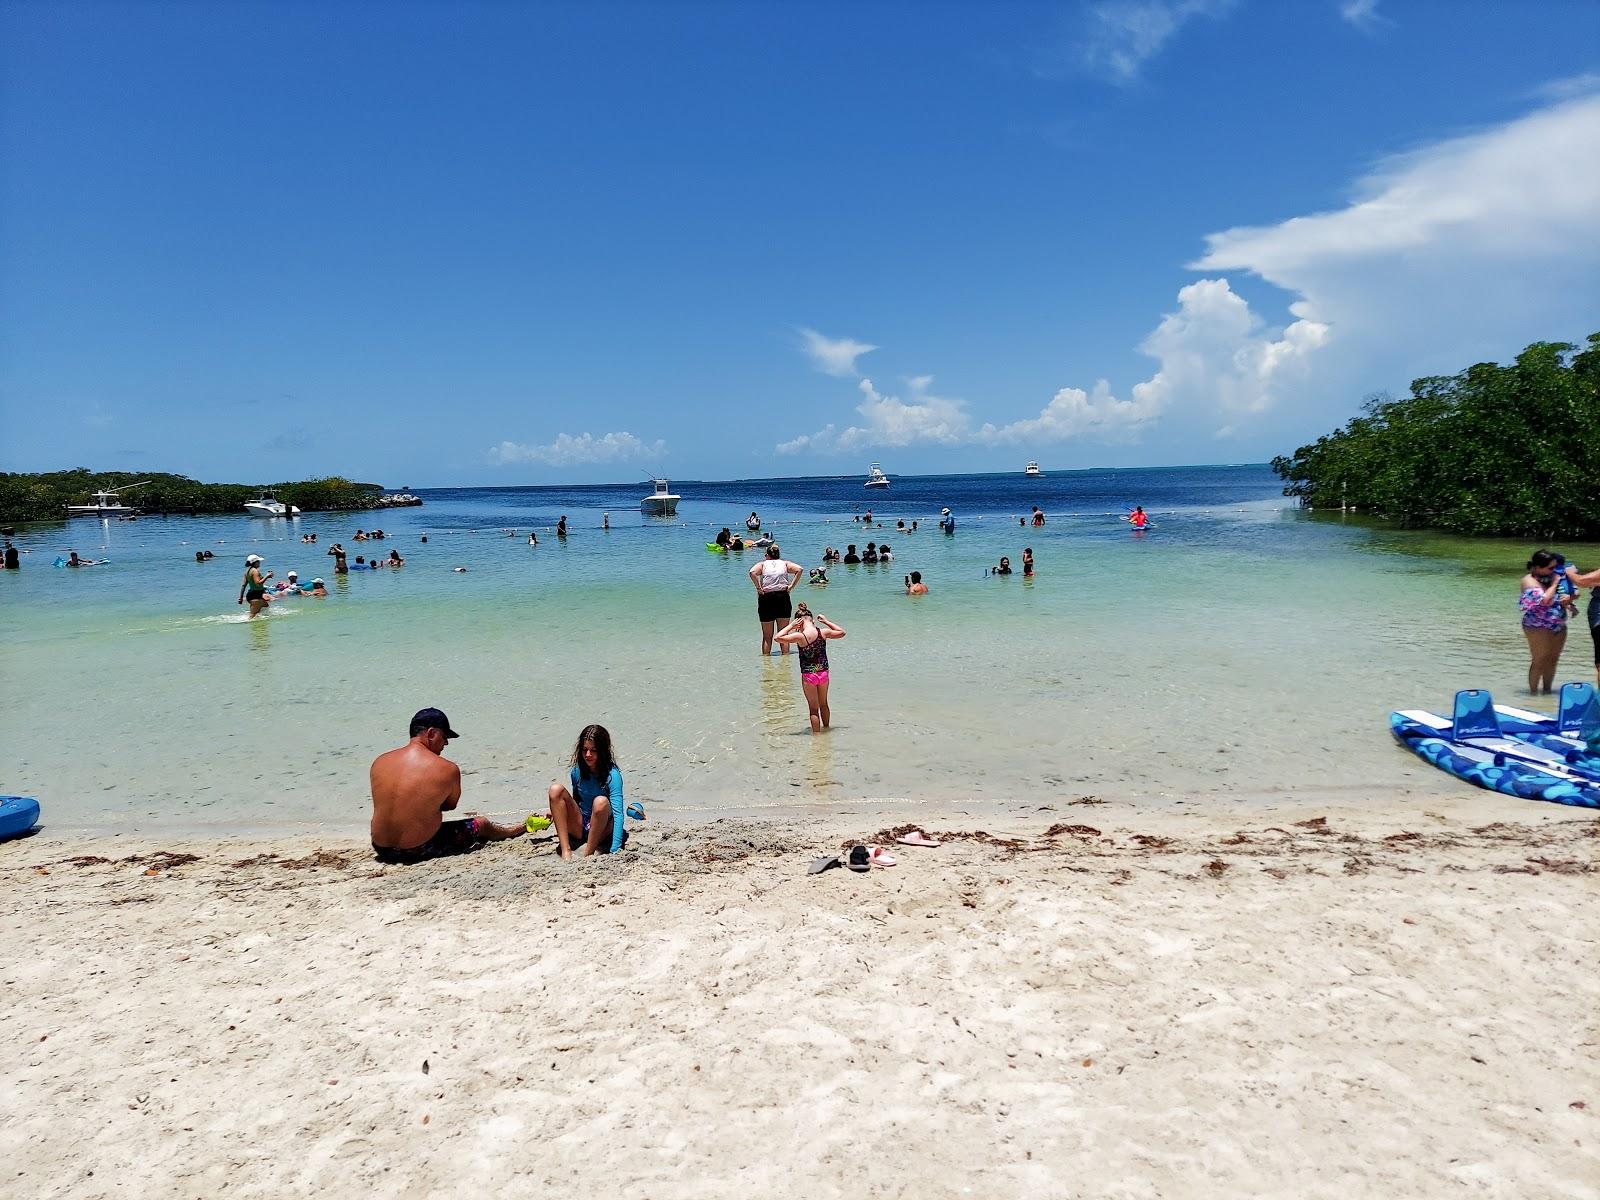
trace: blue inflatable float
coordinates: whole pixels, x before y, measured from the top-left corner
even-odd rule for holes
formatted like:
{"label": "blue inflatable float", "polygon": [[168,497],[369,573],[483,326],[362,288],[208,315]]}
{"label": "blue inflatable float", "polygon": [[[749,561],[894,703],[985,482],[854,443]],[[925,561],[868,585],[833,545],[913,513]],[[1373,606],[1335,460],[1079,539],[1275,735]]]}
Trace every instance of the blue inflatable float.
{"label": "blue inflatable float", "polygon": [[[1391,713],[1391,730],[1402,745],[1439,769],[1476,786],[1516,797],[1600,809],[1600,759],[1589,750],[1589,734],[1600,733],[1600,726],[1562,734],[1562,719],[1510,709],[1506,716],[1514,732],[1502,728],[1500,713],[1487,690],[1469,689],[1457,693],[1451,719],[1422,710],[1404,710]],[[1573,694],[1575,703],[1583,700],[1582,694]],[[1585,702],[1591,718],[1597,712]]]}

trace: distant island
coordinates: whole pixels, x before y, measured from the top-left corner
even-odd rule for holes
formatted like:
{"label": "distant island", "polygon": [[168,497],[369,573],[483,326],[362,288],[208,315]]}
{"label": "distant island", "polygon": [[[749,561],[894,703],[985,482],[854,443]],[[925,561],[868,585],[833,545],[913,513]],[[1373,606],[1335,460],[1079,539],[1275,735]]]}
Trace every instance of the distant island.
{"label": "distant island", "polygon": [[244,504],[266,491],[304,512],[368,510],[385,507],[385,489],[379,484],[355,482],[338,477],[281,482],[265,486],[226,483],[206,484],[181,475],[162,473],[97,472],[82,469],[42,473],[0,473],[0,523],[66,519],[68,506],[90,503],[95,493],[122,490],[122,500],[147,514],[244,514]]}
{"label": "distant island", "polygon": [[1465,535],[1600,539],[1600,335],[1591,334],[1583,351],[1571,344],[1543,342],[1531,344],[1508,366],[1481,362],[1456,375],[1417,379],[1406,398],[1380,396],[1367,401],[1362,417],[1270,464],[1287,485],[1283,492],[1316,509],[1354,508],[1413,526],[1431,527]]}

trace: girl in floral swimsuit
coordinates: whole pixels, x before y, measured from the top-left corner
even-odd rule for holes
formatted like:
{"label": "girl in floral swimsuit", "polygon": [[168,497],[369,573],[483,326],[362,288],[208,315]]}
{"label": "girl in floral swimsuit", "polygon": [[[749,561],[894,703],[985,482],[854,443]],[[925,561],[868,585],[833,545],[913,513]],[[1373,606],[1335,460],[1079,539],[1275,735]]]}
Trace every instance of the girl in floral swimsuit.
{"label": "girl in floral swimsuit", "polygon": [[1521,581],[1520,605],[1523,631],[1530,649],[1529,688],[1532,694],[1551,694],[1558,661],[1566,640],[1567,614],[1560,595],[1563,576],[1557,569],[1557,556],[1546,550],[1537,550],[1531,557]]}
{"label": "girl in floral swimsuit", "polygon": [[846,631],[824,616],[811,613],[805,603],[800,602],[792,619],[774,639],[783,644],[797,646],[803,691],[807,701],[810,724],[814,735],[829,727],[831,714],[828,703],[830,671],[825,641],[846,637]]}

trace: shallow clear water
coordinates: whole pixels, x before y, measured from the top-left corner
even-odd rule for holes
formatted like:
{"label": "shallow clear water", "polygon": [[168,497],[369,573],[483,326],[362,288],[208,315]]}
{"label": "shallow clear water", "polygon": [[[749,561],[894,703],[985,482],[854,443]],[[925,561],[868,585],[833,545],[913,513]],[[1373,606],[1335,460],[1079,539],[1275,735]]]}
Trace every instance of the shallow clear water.
{"label": "shallow clear water", "polygon": [[[402,741],[411,711],[442,706],[465,736],[451,749],[467,776],[466,806],[511,815],[536,808],[587,721],[611,728],[631,794],[673,809],[736,812],[877,798],[1049,803],[1064,795],[1199,795],[1454,786],[1390,742],[1385,718],[1392,707],[1443,707],[1456,687],[1486,686],[1509,697],[1524,686],[1525,652],[1515,612],[1516,582],[1530,546],[1381,530],[1359,519],[1297,511],[1264,466],[897,479],[889,494],[864,491],[858,479],[688,483],[675,521],[639,515],[642,487],[430,491],[420,509],[270,522],[244,516],[52,523],[19,529],[24,569],[0,574],[6,791],[39,796],[51,825],[125,830],[361,826],[370,757]],[[722,524],[737,529],[755,507],[791,559],[814,566],[825,544],[890,540],[893,564],[833,568],[831,588],[796,591],[850,634],[831,646],[833,731],[810,735],[794,657],[761,659],[749,570],[758,552],[724,556],[703,548]],[[287,601],[252,623],[235,603],[244,554],[254,549],[276,573],[328,579],[330,596]],[[354,554],[399,548],[407,567],[334,576],[325,548],[336,539]],[[1039,577],[985,578],[985,566],[1033,546]],[[1589,678],[1589,639],[1578,622],[1561,678]],[[113,562],[90,570],[52,569],[51,560],[70,549]],[[1154,513],[1155,529],[1138,536],[1118,516],[1135,501]],[[921,569],[933,592],[908,599],[901,578]],[[958,534],[947,538],[933,525],[943,504],[957,512]],[[1050,514],[1042,530],[1016,524],[1035,502]],[[379,524],[386,541],[353,544],[354,529]],[[866,530],[849,518],[870,504],[883,527]],[[1562,547],[1584,567],[1600,560],[1594,547]],[[897,517],[922,520],[916,535],[895,535]],[[550,529],[564,512],[573,532],[563,544]]]}

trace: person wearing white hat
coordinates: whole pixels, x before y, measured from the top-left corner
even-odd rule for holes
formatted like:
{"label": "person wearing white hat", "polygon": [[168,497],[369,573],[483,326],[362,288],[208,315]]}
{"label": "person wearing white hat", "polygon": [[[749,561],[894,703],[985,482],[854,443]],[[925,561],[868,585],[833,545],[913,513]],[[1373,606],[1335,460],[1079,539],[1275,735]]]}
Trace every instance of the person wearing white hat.
{"label": "person wearing white hat", "polygon": [[324,597],[328,594],[324,582],[321,578],[313,578],[312,585],[311,595],[317,597]]}
{"label": "person wearing white hat", "polygon": [[941,510],[941,517],[940,526],[943,532],[947,535],[952,535],[955,531],[956,523],[950,509],[947,507]]}
{"label": "person wearing white hat", "polygon": [[261,572],[262,557],[251,553],[246,559],[246,569],[241,585],[238,603],[243,604],[248,600],[250,608],[249,619],[255,619],[269,604],[266,589],[266,581],[273,577],[273,572]]}

